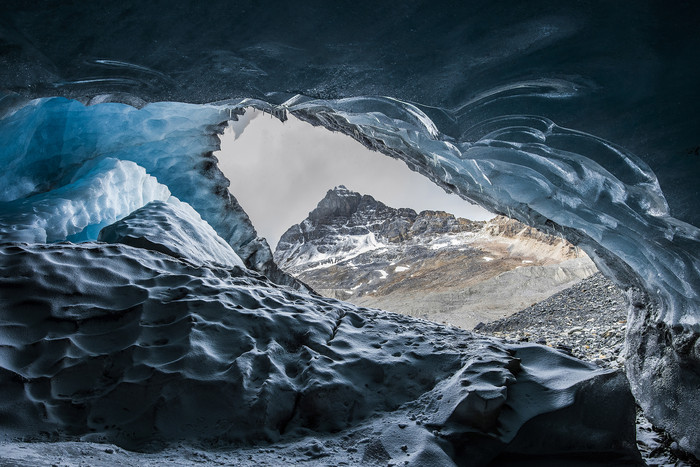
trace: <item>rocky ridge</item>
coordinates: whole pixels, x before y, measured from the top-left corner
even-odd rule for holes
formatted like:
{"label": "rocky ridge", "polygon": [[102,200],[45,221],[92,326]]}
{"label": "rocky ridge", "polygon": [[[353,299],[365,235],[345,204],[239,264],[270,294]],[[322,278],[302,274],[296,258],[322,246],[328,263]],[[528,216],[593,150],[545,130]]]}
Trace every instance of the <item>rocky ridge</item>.
{"label": "rocky ridge", "polygon": [[[504,339],[513,342],[533,342],[554,348],[607,369],[623,369],[625,361],[623,349],[626,329],[628,300],[624,292],[600,273],[597,273],[542,301],[505,318],[488,323],[480,323],[473,329],[478,333]],[[684,451],[662,430],[654,426],[639,409],[637,415],[637,446],[646,464],[652,466],[699,467],[700,462]]]}
{"label": "rocky ridge", "polygon": [[488,323],[480,323],[473,329],[480,333],[519,342],[533,342],[554,347],[581,359],[594,362],[601,367],[610,368],[621,368],[624,364],[623,347],[627,316],[627,300],[623,292],[599,272],[576,284],[506,318]]}
{"label": "rocky ridge", "polygon": [[286,269],[298,272],[312,267],[335,263],[352,255],[366,251],[384,243],[397,244],[421,237],[450,233],[476,233],[484,227],[485,222],[456,218],[452,215],[441,211],[424,211],[417,213],[411,208],[391,208],[369,196],[354,192],[341,185],[329,191],[304,221],[289,228],[282,236],[275,251],[274,258],[277,263]]}
{"label": "rocky ridge", "polygon": [[462,219],[445,212],[390,208],[370,196],[357,193],[342,186],[331,189],[306,219],[283,234],[273,257],[283,270],[305,283],[321,294],[364,306],[377,308],[446,323],[469,329],[479,323],[501,318],[541,300],[594,273],[596,268],[586,255],[560,237],[545,234],[514,220],[499,216],[487,222]]}

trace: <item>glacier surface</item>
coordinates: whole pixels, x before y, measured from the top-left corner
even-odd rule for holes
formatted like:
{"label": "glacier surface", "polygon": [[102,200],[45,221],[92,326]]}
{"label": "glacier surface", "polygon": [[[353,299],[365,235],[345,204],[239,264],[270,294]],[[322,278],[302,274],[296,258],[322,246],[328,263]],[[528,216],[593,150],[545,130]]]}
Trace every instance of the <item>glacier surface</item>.
{"label": "glacier surface", "polygon": [[[658,2],[499,2],[478,1],[443,9],[422,1],[400,5],[353,1],[352,8],[334,3],[318,7],[241,2],[231,13],[226,2],[189,3],[165,8],[156,2],[29,3],[9,0],[0,4],[0,83],[0,163],[0,233],[9,240],[33,241],[96,240],[100,228],[153,201],[166,201],[170,195],[191,206],[252,270],[260,271],[279,283],[305,288],[277,271],[267,247],[231,195],[212,155],[220,125],[250,104],[283,118],[288,111],[305,120],[350,135],[370,147],[400,159],[441,186],[503,214],[562,235],[583,248],[603,272],[628,290],[627,375],[637,400],[655,423],[668,430],[683,448],[700,457],[700,393],[700,215],[698,209],[698,141],[700,88],[697,84],[700,11],[692,1],[669,7]],[[16,292],[4,288],[3,300],[15,299]],[[118,178],[129,173],[127,184],[117,188]],[[215,104],[154,103],[165,100]]]}
{"label": "glacier surface", "polygon": [[[466,457],[481,466],[500,456],[516,455],[629,462],[639,461],[634,446],[634,403],[623,375],[596,367],[542,346],[507,344],[452,328],[318,297],[276,285],[246,269],[202,266],[157,251],[124,245],[86,242],[81,244],[4,244],[0,247],[3,307],[0,356],[2,435],[34,437],[51,432],[58,440],[78,436],[85,441],[108,441],[129,448],[151,448],[154,441],[196,440],[214,445],[225,443],[261,443],[339,431],[350,433],[380,430],[379,445],[397,459],[453,465]],[[402,449],[394,440],[396,429],[411,447]],[[556,428],[560,420],[567,420],[568,430]],[[589,417],[572,416],[571,410]]]}
{"label": "glacier surface", "polygon": [[224,241],[189,205],[171,197],[168,202],[154,201],[131,213],[126,217],[100,230],[96,240],[103,242],[118,243],[159,251],[168,255],[190,261],[198,265],[211,265],[230,268],[245,268],[245,265],[229,244]]}

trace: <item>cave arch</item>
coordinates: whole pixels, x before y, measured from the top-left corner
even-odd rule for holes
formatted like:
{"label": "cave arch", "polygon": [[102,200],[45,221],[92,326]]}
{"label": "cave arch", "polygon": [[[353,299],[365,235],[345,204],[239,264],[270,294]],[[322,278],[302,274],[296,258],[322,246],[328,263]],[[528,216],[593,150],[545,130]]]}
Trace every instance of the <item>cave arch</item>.
{"label": "cave arch", "polygon": [[[635,320],[629,324],[628,373],[637,397],[654,421],[670,431],[684,447],[700,455],[698,375],[700,371],[699,281],[697,192],[698,64],[698,8],[691,2],[669,8],[656,1],[634,6],[594,1],[560,5],[480,2],[442,10],[425,1],[397,6],[355,1],[351,13],[337,4],[317,9],[283,5],[273,10],[255,2],[243,2],[235,18],[223,13],[226,1],[161,9],[156,3],[116,2],[67,3],[6,1],[1,7],[3,37],[8,45],[1,50],[2,115],[8,115],[34,97],[67,96],[91,103],[118,101],[141,107],[155,101],[213,102],[233,96],[254,96],[248,102],[282,117],[286,111],[330,129],[342,131],[392,157],[397,157],[450,191],[536,226],[555,229],[586,250],[606,274],[629,288]],[[276,273],[260,241],[229,226],[217,220],[228,242],[237,245],[247,261],[274,278]],[[213,112],[201,117],[215,127],[244,100],[238,99]],[[225,201],[227,221],[246,221],[233,202]],[[205,186],[219,195],[225,184],[214,176]],[[197,170],[211,174],[211,160],[205,159]],[[202,216],[213,219],[217,214],[202,211]]]}
{"label": "cave arch", "polygon": [[[700,327],[697,316],[698,298],[694,284],[700,284],[700,259],[697,253],[700,230],[672,217],[655,175],[645,163],[622,148],[589,134],[559,127],[550,120],[538,116],[514,115],[481,122],[484,129],[470,128],[466,135],[481,135],[477,141],[459,141],[442,135],[429,117],[413,104],[386,98],[361,98],[336,101],[308,100],[298,95],[271,112],[292,112],[299,118],[351,136],[369,148],[399,159],[443,188],[473,202],[551,233],[560,234],[586,251],[602,272],[627,291],[630,304],[626,352],[628,375],[636,397],[651,419],[665,427],[691,451],[696,443],[689,440],[698,434],[694,427],[686,431],[678,426],[692,427],[698,396],[696,389],[700,381],[698,362]],[[504,178],[498,186],[491,181]],[[594,179],[593,187],[586,183]]]}
{"label": "cave arch", "polygon": [[[682,441],[692,451],[697,433],[693,420],[697,409],[698,357],[697,289],[700,261],[697,256],[698,229],[671,217],[655,175],[643,161],[612,144],[585,133],[565,129],[542,117],[512,116],[485,122],[482,132],[472,129],[467,134],[483,134],[477,141],[461,141],[442,134],[435,123],[418,106],[395,99],[370,97],[335,100],[322,100],[296,96],[278,105],[250,98],[203,106],[172,103],[150,104],[139,110],[123,104],[87,105],[59,98],[34,102],[5,117],[6,179],[11,181],[29,176],[50,184],[71,179],[85,161],[117,158],[142,166],[182,200],[190,204],[233,247],[247,265],[279,283],[300,286],[276,268],[265,240],[258,239],[250,220],[226,189],[227,183],[212,154],[225,123],[250,105],[283,120],[289,112],[311,123],[348,134],[370,148],[406,162],[408,166],[449,191],[548,232],[560,234],[586,251],[603,273],[628,290],[631,306],[627,338],[627,372],[636,397],[651,419]],[[23,134],[29,134],[30,148],[43,143],[42,149],[31,154],[34,159],[31,171],[10,162],[24,158],[27,145],[11,145]],[[106,125],[122,121],[126,133],[105,137]],[[47,126],[62,129],[64,139],[53,140],[41,130]],[[187,170],[171,170],[175,163],[186,163]],[[5,239],[22,230],[4,230]],[[47,181],[43,178],[48,173],[57,179]]]}

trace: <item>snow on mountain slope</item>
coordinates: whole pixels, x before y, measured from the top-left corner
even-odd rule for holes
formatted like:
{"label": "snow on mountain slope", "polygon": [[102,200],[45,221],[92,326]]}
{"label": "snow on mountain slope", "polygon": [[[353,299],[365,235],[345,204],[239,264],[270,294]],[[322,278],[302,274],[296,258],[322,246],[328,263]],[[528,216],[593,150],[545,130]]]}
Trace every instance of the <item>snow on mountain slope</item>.
{"label": "snow on mountain slope", "polygon": [[390,208],[369,196],[356,193],[342,186],[332,189],[303,222],[290,228],[282,237],[273,256],[283,269],[309,285],[319,293],[364,306],[373,307],[447,323],[470,329],[479,323],[499,319],[545,298],[594,273],[597,269],[585,254],[563,239],[537,231],[518,222],[501,217],[485,222],[468,221],[440,211],[425,211],[418,214],[411,210]]}

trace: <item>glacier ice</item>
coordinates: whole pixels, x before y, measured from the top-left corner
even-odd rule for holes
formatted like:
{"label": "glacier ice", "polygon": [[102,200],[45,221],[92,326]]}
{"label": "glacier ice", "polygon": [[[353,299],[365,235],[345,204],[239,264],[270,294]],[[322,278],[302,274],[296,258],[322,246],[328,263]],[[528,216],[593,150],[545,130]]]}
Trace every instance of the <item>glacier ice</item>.
{"label": "glacier ice", "polygon": [[[634,463],[638,458],[634,446],[634,404],[623,374],[601,369],[543,346],[506,344],[458,329],[318,297],[277,285],[246,269],[199,265],[152,250],[125,245],[86,242],[79,244],[4,244],[0,246],[2,309],[0,357],[0,411],[4,435],[27,436],[56,431],[63,437],[77,434],[84,440],[105,440],[129,447],[142,447],[155,440],[197,440],[210,443],[275,441],[315,432],[390,430],[397,420],[414,420],[405,435],[414,440],[407,461],[437,449],[447,466],[467,455],[482,464],[508,452],[534,456],[600,456]],[[592,420],[573,418],[567,422],[581,430],[558,430],[555,423],[570,410],[591,414]],[[398,449],[389,436],[381,436],[388,449]],[[547,437],[549,443],[532,442]],[[584,426],[594,430],[583,435]]]}
{"label": "glacier ice", "polygon": [[[0,231],[17,241],[43,241],[44,230],[48,241],[73,240],[95,240],[101,228],[154,200],[166,201],[171,195],[190,205],[243,260],[246,266],[263,272],[277,282],[303,287],[276,267],[267,242],[258,237],[248,217],[228,191],[228,181],[219,170],[212,152],[218,148],[219,140],[216,134],[229,118],[236,118],[231,107],[170,103],[149,104],[140,110],[125,104],[110,103],[88,106],[68,99],[52,98],[36,100],[5,117],[0,132],[0,144],[4,147],[0,160],[6,169],[0,176],[3,204],[0,213]],[[114,164],[114,169],[109,173],[105,164]],[[130,176],[123,175],[126,170],[133,172]]]}
{"label": "glacier ice", "polygon": [[155,201],[149,203],[120,220],[104,228],[99,232],[97,240],[109,243],[119,243],[159,251],[174,257],[191,261],[199,265],[210,264],[222,267],[232,268],[236,267],[245,268],[243,262],[235,252],[188,204],[180,202],[177,198],[170,197],[167,202]]}
{"label": "glacier ice", "polygon": [[[525,222],[568,233],[580,244],[593,252],[600,265],[628,285],[637,279],[664,302],[663,313],[670,319],[697,326],[699,317],[683,312],[689,308],[685,302],[697,300],[698,296],[688,284],[699,280],[697,273],[699,262],[695,249],[690,248],[700,237],[698,229],[675,219],[668,214],[668,207],[654,174],[644,162],[623,150],[593,136],[562,128],[541,117],[512,116],[487,123],[492,127],[501,127],[502,131],[490,131],[476,140],[459,142],[434,136],[432,126],[426,126],[423,119],[414,119],[415,107],[409,112],[394,98],[392,114],[365,113],[374,100],[380,100],[379,106],[386,106],[385,99],[358,98],[327,102],[313,100],[303,103],[298,102],[289,108],[297,116],[356,137],[368,146],[404,160],[412,167],[447,189]],[[685,265],[686,271],[669,274],[670,264]],[[620,261],[629,266],[636,274],[624,276]],[[479,136],[478,131],[472,128],[470,136]],[[665,255],[661,262],[650,258]],[[678,273],[686,282],[678,281]],[[539,136],[531,141],[533,132]]]}
{"label": "glacier ice", "polygon": [[80,169],[72,182],[46,193],[41,193],[4,203],[0,215],[0,231],[3,241],[38,243],[66,240],[77,241],[94,240],[101,228],[112,223],[153,200],[166,200],[171,196],[168,188],[146,173],[145,169],[130,161],[122,161],[111,158],[106,158],[99,161],[91,168],[89,164]]}
{"label": "glacier ice", "polygon": [[[399,5],[355,1],[351,10],[335,3],[316,8],[248,3],[230,12],[227,1],[191,2],[183,8],[162,8],[154,2],[61,3],[48,8],[41,2],[1,2],[0,81],[4,90],[0,98],[0,160],[5,170],[0,175],[0,215],[30,199],[70,185],[86,161],[109,158],[135,163],[195,210],[236,252],[246,264],[284,283],[245,215],[228,193],[211,157],[214,128],[240,107],[250,103],[281,117],[288,111],[310,122],[347,133],[367,145],[402,160],[448,190],[536,226],[557,231],[582,247],[606,274],[628,289],[631,304],[628,330],[627,371],[636,398],[655,423],[668,430],[681,446],[700,457],[698,429],[700,368],[699,280],[698,133],[700,89],[697,85],[700,11],[692,1],[668,7],[653,2],[635,6],[614,2],[492,2],[481,0],[445,9],[423,0]],[[22,235],[42,235],[42,223],[27,210],[3,221],[3,230],[26,214]],[[159,101],[213,102],[238,97],[218,105],[148,104]],[[61,99],[38,99],[57,95],[81,99],[92,107]],[[93,238],[104,219],[80,231]],[[114,104],[109,101],[125,102],[141,109]]]}

